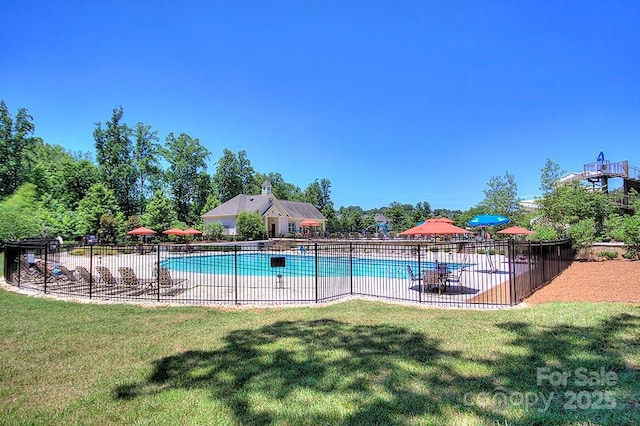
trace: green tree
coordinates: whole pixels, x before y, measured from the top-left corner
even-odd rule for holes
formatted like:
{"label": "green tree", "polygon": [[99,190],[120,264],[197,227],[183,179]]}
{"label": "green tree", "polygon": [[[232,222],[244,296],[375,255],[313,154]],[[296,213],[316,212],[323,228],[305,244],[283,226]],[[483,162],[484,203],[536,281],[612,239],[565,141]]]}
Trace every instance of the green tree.
{"label": "green tree", "polygon": [[244,240],[259,240],[267,238],[267,231],[266,226],[262,217],[258,212],[245,212],[247,211],[239,213],[237,220],[237,232],[240,238]]}
{"label": "green tree", "polygon": [[206,201],[199,215],[203,215],[207,213],[213,209],[221,204],[219,200],[215,191],[208,196]]}
{"label": "green tree", "polygon": [[628,251],[628,257],[634,259],[640,259],[640,213],[633,214],[635,215],[625,217],[623,224],[624,236],[623,241]]}
{"label": "green tree", "polygon": [[104,129],[100,122],[95,123],[94,136],[96,152],[96,157],[100,170],[102,182],[113,191],[119,207],[124,214],[128,216],[138,213],[136,206],[138,202],[136,194],[137,186],[136,166],[134,161],[133,152],[134,152],[131,140],[132,131],[126,124],[122,123],[123,108],[114,108],[111,120],[107,122]]}
{"label": "green tree", "polygon": [[303,193],[299,187],[291,183],[286,182],[280,173],[272,173],[266,174],[256,173],[255,178],[257,185],[261,185],[266,180],[270,180],[272,187],[272,192],[275,196],[277,198],[281,200],[298,201],[305,201]]}
{"label": "green tree", "polygon": [[[206,171],[201,171],[198,176],[197,183],[194,193],[194,198],[191,207],[191,211],[189,217],[191,219],[190,224],[199,223],[201,219],[201,215],[207,212],[213,208],[213,207],[207,210],[204,209],[209,205],[207,204],[210,200],[213,204],[217,199],[217,192],[211,176]],[[214,207],[218,205],[217,203]]]}
{"label": "green tree", "polygon": [[416,219],[413,206],[409,204],[402,204],[398,202],[392,202],[387,210],[385,210],[385,215],[393,225],[394,231],[400,232],[413,227],[416,225]]}
{"label": "green tree", "polygon": [[636,214],[640,213],[640,195],[636,189],[632,188],[630,191],[629,196],[629,204],[632,211]]}
{"label": "green tree", "polygon": [[100,219],[104,214],[108,214],[114,217],[121,213],[113,191],[105,185],[101,183],[97,183],[90,187],[86,196],[80,202],[76,214],[76,235],[96,234],[100,226]]}
{"label": "green tree", "polygon": [[624,216],[619,214],[612,214],[606,219],[604,223],[605,235],[609,240],[620,242],[624,241],[625,237],[624,226]]}
{"label": "green tree", "polygon": [[446,217],[456,221],[456,223],[463,223],[462,221],[458,220],[458,217],[464,213],[460,210],[454,210],[442,208],[435,208],[437,209],[433,209],[432,214],[435,217]]}
{"label": "green tree", "polygon": [[242,184],[242,188],[241,193],[248,194],[255,194],[260,192],[260,182],[255,182],[255,171],[251,165],[250,161],[247,155],[245,150],[239,151],[237,156],[239,168],[239,176]]}
{"label": "green tree", "polygon": [[97,235],[101,242],[110,244],[114,244],[118,242],[120,232],[119,231],[119,227],[120,229],[118,218],[110,214],[103,214],[99,220],[99,224],[97,232]]}
{"label": "green tree", "polygon": [[154,192],[162,187],[162,170],[159,159],[160,151],[158,132],[150,128],[152,127],[140,122],[136,124],[133,133],[135,142],[133,152],[133,160],[135,165],[137,181],[136,193],[137,193],[138,212],[142,214],[147,200]]}
{"label": "green tree", "polygon": [[[202,175],[206,169],[206,161],[209,156],[209,151],[200,144],[199,140],[183,133],[176,137],[171,132],[166,138],[164,155],[169,165],[166,173],[169,189],[178,220],[189,223],[194,223],[199,220],[198,214],[204,204],[207,193],[203,196],[197,193],[201,183]],[[210,187],[208,180],[206,186]],[[197,201],[199,205],[194,206]]]}
{"label": "green tree", "polygon": [[0,241],[18,240],[25,238],[40,236],[44,230],[44,222],[42,218],[37,204],[35,200],[37,188],[32,183],[26,183],[21,186],[10,196],[0,203]]}
{"label": "green tree", "polygon": [[509,217],[516,215],[520,212],[519,199],[517,195],[517,185],[514,176],[507,171],[503,177],[497,176],[492,177],[488,183],[488,188],[483,191],[485,197],[479,206],[484,209],[486,213],[503,215]]}
{"label": "green tree", "polygon": [[431,208],[430,203],[425,201],[426,202],[418,202],[416,205],[415,209],[418,216],[418,217],[422,219],[426,219],[432,217],[433,212]]}
{"label": "green tree", "polygon": [[547,158],[545,165],[541,170],[541,184],[539,189],[541,190],[543,194],[548,194],[552,192],[555,188],[555,184],[566,172],[560,168],[560,166],[552,161],[550,158]]}
{"label": "green tree", "polygon": [[178,221],[173,202],[158,189],[154,194],[152,198],[148,203],[144,213],[141,218],[141,221],[143,225],[159,232],[171,228],[174,223]]}
{"label": "green tree", "polygon": [[240,167],[240,163],[232,151],[225,149],[223,151],[223,155],[217,162],[216,173],[215,171],[214,180],[219,192],[219,200],[223,203],[242,193],[243,189],[243,182]]}
{"label": "green tree", "polygon": [[544,195],[540,202],[542,216],[557,226],[561,228],[565,225],[570,225],[575,224],[585,219],[593,219],[597,230],[602,229],[605,219],[618,209],[608,195],[597,191],[592,191],[576,183],[570,183],[561,186],[552,192]]}
{"label": "green tree", "polygon": [[557,240],[560,236],[558,232],[557,228],[553,227],[548,224],[540,223],[535,223],[531,229],[536,233],[528,237],[532,240],[539,241],[552,241]]}
{"label": "green tree", "polygon": [[632,215],[612,214],[608,216],[604,223],[605,236],[614,241],[623,242],[627,250],[626,257],[634,259],[640,259],[640,200],[636,191],[632,189],[631,194],[631,207],[634,212]]}
{"label": "green tree", "polygon": [[26,109],[20,108],[16,114],[15,120],[11,115],[4,100],[0,101],[0,199],[11,194],[21,185],[26,181],[26,177],[32,165],[32,157],[28,154],[36,143],[38,139],[31,136],[36,128],[33,122],[33,117],[29,115]]}
{"label": "green tree", "polygon": [[340,230],[350,232],[358,231],[363,229],[364,220],[363,219],[364,213],[361,207],[357,206],[349,206],[347,207],[342,207],[339,209],[340,223]]}
{"label": "green tree", "polygon": [[330,196],[331,190],[331,183],[327,178],[322,178],[319,182],[317,178],[316,180],[307,186],[304,192],[304,196],[305,200],[313,205],[321,211],[327,203],[331,202]]}
{"label": "green tree", "polygon": [[42,195],[40,199],[37,203],[44,227],[44,234],[55,236],[60,235],[66,240],[76,237],[75,226],[76,222],[75,217],[75,211],[71,210],[60,200],[53,198],[51,194],[46,193]]}
{"label": "green tree", "polygon": [[70,210],[75,210],[79,202],[86,194],[90,186],[99,181],[99,175],[96,166],[81,153],[72,154],[59,145],[51,145],[37,141],[31,153],[34,159],[33,163],[26,180],[38,186],[38,197],[57,201]]}

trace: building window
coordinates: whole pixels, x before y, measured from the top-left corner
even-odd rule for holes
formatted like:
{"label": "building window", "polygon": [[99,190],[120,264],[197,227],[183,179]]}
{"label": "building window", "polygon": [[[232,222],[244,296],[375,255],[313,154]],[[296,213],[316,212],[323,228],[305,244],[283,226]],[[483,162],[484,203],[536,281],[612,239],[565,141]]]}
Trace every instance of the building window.
{"label": "building window", "polygon": [[293,222],[289,222],[288,225],[288,232],[291,233],[295,233],[296,231],[295,223]]}

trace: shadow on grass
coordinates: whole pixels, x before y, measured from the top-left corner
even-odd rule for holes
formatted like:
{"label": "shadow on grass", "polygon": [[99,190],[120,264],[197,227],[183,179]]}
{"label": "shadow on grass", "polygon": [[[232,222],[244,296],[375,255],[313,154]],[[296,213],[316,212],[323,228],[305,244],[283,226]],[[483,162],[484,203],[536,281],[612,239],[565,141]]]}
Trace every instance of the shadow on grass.
{"label": "shadow on grass", "polygon": [[540,391],[536,386],[536,367],[553,364],[569,369],[580,367],[596,370],[602,367],[637,377],[637,371],[630,372],[623,363],[619,345],[614,344],[616,336],[640,325],[640,317],[627,315],[613,318],[602,324],[585,328],[566,326],[543,328],[524,323],[498,323],[496,333],[512,333],[513,337],[507,349],[489,345],[487,357],[479,357],[444,349],[444,342],[425,333],[389,324],[353,325],[333,320],[279,322],[256,329],[242,329],[229,333],[222,347],[209,351],[188,351],[154,361],[154,371],[146,381],[124,385],[114,390],[114,397],[119,400],[128,400],[178,389],[210,391],[211,397],[227,406],[237,421],[243,424],[298,423],[311,424],[404,424],[416,420],[438,423],[452,421],[459,415],[491,422],[527,424],[550,421],[560,423],[579,418],[609,419],[612,414],[567,412],[553,406],[550,413],[541,411],[538,406],[528,408],[504,406],[479,401],[472,397],[483,392],[490,395],[497,386],[516,392]]}
{"label": "shadow on grass", "polygon": [[[544,409],[544,403],[539,400],[526,423],[560,424],[570,420],[582,424],[640,424],[640,371],[637,362],[629,362],[630,358],[638,361],[640,354],[640,315],[620,314],[606,318],[592,326],[582,326],[563,324],[547,326],[521,322],[507,322],[496,325],[513,336],[508,346],[519,349],[514,353],[503,354],[499,360],[500,365],[495,370],[495,378],[500,388],[506,390],[506,395],[524,395],[534,393],[539,397],[553,397],[548,409]],[[496,365],[493,361],[478,360],[488,366]]]}

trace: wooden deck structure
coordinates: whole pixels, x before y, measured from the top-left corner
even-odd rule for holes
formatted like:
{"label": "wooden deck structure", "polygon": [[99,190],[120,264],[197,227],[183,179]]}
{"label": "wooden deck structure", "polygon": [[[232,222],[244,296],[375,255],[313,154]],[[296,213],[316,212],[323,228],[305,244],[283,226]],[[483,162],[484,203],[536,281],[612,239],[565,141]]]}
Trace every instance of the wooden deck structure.
{"label": "wooden deck structure", "polygon": [[621,178],[623,182],[622,189],[622,198],[616,201],[623,209],[630,209],[630,204],[629,195],[632,188],[640,193],[640,168],[629,165],[627,160],[612,163],[604,158],[603,153],[600,153],[597,161],[592,163],[585,164],[583,169],[582,180],[586,180],[591,183],[594,187],[599,187],[603,192],[608,193],[608,181],[612,178]]}

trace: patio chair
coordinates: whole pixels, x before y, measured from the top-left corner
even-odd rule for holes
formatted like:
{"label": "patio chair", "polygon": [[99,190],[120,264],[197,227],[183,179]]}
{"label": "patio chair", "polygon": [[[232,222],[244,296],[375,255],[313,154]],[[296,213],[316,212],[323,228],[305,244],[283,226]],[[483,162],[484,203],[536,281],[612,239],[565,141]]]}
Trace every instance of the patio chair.
{"label": "patio chair", "polygon": [[52,268],[46,267],[43,261],[37,260],[33,265],[37,272],[37,274],[48,282],[53,283],[59,281],[59,277],[55,274]]}
{"label": "patio chair", "polygon": [[437,288],[440,295],[442,293],[443,283],[441,279],[440,274],[435,270],[424,270],[424,287],[425,291],[433,291]]}
{"label": "patio chair", "polygon": [[[131,267],[118,267],[118,270],[122,278],[123,285],[128,290],[134,290],[136,293],[136,295],[140,295],[146,291],[152,289],[154,280],[143,279],[139,279]],[[129,293],[128,293],[130,295],[134,295]]]}
{"label": "patio chair", "polygon": [[113,287],[117,286],[119,283],[117,279],[116,279],[108,268],[104,266],[96,266],[96,269],[100,275],[101,279],[101,280],[106,286]]}
{"label": "patio chair", "polygon": [[[43,277],[35,268],[34,264],[29,264],[24,257],[21,257],[20,262],[20,273],[18,274],[16,272],[16,281],[43,281]],[[19,274],[20,280],[17,277]]]}
{"label": "patio chair", "polygon": [[159,267],[159,283],[160,287],[166,289],[161,295],[174,295],[182,291],[186,290],[186,287],[178,285],[188,280],[181,278],[172,278],[169,269],[165,267]]}
{"label": "patio chair", "polygon": [[68,281],[75,283],[79,281],[77,279],[76,277],[73,272],[74,271],[69,270],[66,266],[62,265],[58,265],[58,269],[61,274],[66,277]]}
{"label": "patio chair", "polygon": [[415,275],[410,265],[407,264],[406,267],[408,273],[411,281],[421,281],[421,277]]}
{"label": "patio chair", "polygon": [[76,270],[83,282],[90,283],[92,280],[91,276],[88,270],[83,266],[76,265]]}

